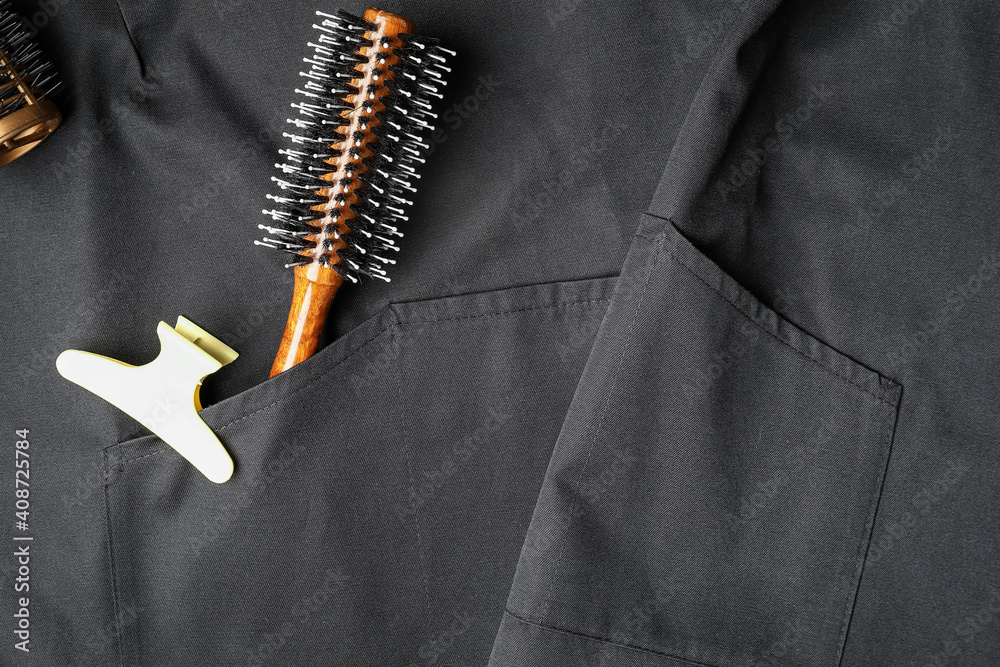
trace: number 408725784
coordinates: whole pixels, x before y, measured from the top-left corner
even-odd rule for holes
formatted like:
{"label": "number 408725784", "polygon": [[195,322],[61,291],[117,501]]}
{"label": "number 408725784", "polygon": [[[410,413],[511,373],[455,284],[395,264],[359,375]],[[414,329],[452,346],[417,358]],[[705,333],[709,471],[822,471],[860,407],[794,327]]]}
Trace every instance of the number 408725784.
{"label": "number 408725784", "polygon": [[16,430],[17,439],[15,445],[15,463],[16,467],[15,476],[15,509],[16,527],[22,531],[28,531],[29,503],[30,490],[29,492],[30,469],[28,429]]}

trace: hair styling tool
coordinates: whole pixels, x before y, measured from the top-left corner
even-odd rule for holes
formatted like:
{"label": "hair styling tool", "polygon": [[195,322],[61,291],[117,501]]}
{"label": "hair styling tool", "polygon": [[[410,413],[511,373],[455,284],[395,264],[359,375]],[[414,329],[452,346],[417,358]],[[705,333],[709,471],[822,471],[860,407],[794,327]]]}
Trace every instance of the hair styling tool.
{"label": "hair styling tool", "polygon": [[54,68],[42,55],[21,19],[13,10],[7,0],[0,0],[0,168],[33,149],[53,132],[61,123],[61,114],[49,98],[61,85]]}
{"label": "hair styling tool", "polygon": [[285,162],[276,166],[283,174],[272,178],[284,194],[268,196],[277,206],[263,212],[274,219],[274,226],[260,225],[270,236],[256,243],[293,255],[288,267],[294,267],[294,295],[286,327],[270,376],[274,377],[316,353],[332,300],[345,280],[357,284],[364,276],[388,281],[386,266],[396,263],[390,256],[398,251],[399,223],[405,223],[417,165],[424,162],[420,151],[429,147],[421,137],[433,129],[432,99],[442,97],[447,55],[455,55],[434,40],[413,35],[413,21],[376,9],[368,9],[363,19],[339,10],[335,15],[316,12],[322,19],[312,56],[304,59],[312,68],[300,74],[307,80],[296,92],[304,99],[291,105],[299,115],[288,121],[296,130],[285,134],[292,146],[279,152]]}
{"label": "hair styling tool", "polygon": [[114,405],[140,422],[183,456],[209,479],[220,484],[228,480],[234,472],[234,462],[217,436],[198,414],[201,410],[200,389],[205,378],[236,359],[238,353],[187,318],[179,316],[175,328],[161,321],[156,329],[161,349],[155,360],[140,366],[134,366],[108,357],[77,350],[65,350],[56,359],[57,370],[62,376]]}

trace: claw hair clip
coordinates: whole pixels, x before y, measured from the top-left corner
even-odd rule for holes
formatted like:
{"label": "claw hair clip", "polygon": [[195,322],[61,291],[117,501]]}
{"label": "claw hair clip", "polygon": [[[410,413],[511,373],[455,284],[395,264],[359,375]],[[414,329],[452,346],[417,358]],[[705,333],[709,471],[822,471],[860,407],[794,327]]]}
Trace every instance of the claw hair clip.
{"label": "claw hair clip", "polygon": [[61,375],[114,405],[140,422],[184,457],[212,482],[223,483],[230,478],[234,470],[233,460],[214,432],[197,414],[201,409],[200,390],[203,379],[237,358],[238,353],[186,318],[180,316],[174,329],[162,321],[156,327],[162,350],[156,360],[141,366],[134,366],[106,357],[76,350],[63,351],[55,362]]}

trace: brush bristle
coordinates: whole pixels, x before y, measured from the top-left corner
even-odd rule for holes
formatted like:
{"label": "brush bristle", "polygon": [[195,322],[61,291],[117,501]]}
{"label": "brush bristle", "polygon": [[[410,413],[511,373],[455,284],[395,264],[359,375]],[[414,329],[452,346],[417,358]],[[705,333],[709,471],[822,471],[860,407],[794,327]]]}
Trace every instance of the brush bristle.
{"label": "brush bristle", "polygon": [[[424,162],[421,150],[429,147],[421,137],[434,130],[432,101],[441,97],[448,55],[455,55],[434,40],[401,33],[396,39],[382,38],[376,45],[377,25],[339,10],[335,15],[321,13],[317,41],[309,43],[314,53],[304,60],[311,68],[301,73],[306,82],[296,91],[301,100],[292,104],[298,115],[288,121],[295,129],[285,134],[291,146],[281,151],[280,175],[272,179],[283,193],[268,196],[275,208],[263,212],[273,218],[274,225],[259,225],[270,235],[257,243],[295,256],[289,266],[317,263],[337,271],[344,278],[356,283],[363,275],[388,280],[386,267],[396,262],[389,256],[398,250],[399,226],[406,221],[418,165]],[[374,82],[361,91],[354,85],[367,79]]]}
{"label": "brush bristle", "polygon": [[61,87],[61,83],[53,66],[42,54],[22,20],[13,10],[8,0],[0,0],[0,61],[0,102],[0,118],[16,111],[29,103],[25,94],[14,84],[15,76],[25,83],[36,100],[48,99]]}

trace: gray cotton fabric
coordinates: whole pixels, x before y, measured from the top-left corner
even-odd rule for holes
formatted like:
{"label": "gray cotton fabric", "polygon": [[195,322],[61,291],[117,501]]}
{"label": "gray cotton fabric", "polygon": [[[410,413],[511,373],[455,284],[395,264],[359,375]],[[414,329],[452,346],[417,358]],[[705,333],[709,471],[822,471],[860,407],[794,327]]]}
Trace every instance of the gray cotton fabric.
{"label": "gray cotton fabric", "polygon": [[[266,380],[291,296],[291,276],[274,253],[252,246],[317,8],[312,2],[101,0],[85,3],[16,1],[66,81],[63,126],[38,149],[2,169],[5,312],[0,348],[11,537],[30,533],[30,654],[15,648],[17,555],[0,558],[8,626],[0,665],[383,667],[990,666],[1000,663],[1000,570],[997,301],[1000,237],[996,227],[997,7],[981,2],[742,0],[503,2],[404,1],[381,8],[415,18],[419,30],[459,52],[392,283],[345,288],[336,299],[321,352],[287,373]],[[155,324],[184,315],[239,350],[240,358],[205,381],[203,415],[237,462],[232,480],[215,486],[137,422],[56,374],[55,356],[71,347],[141,364],[157,355]],[[31,531],[16,531],[13,486],[17,429],[30,429]]]}

